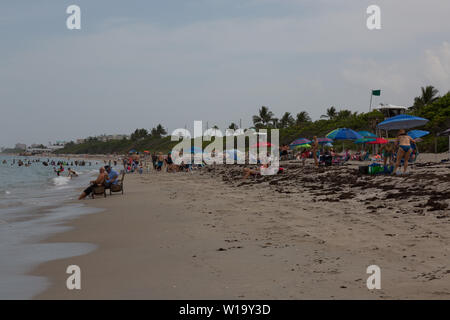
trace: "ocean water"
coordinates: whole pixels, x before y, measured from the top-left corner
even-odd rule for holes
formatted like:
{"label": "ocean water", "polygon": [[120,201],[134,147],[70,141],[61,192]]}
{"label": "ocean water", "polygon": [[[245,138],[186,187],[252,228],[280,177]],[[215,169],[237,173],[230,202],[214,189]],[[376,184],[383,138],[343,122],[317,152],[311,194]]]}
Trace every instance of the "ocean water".
{"label": "ocean water", "polygon": [[[99,169],[103,162],[93,160],[86,160],[86,166],[64,165],[65,170],[59,177],[55,174],[53,166],[44,166],[42,162],[49,158],[8,156],[0,155],[0,299],[28,299],[46,288],[48,283],[46,278],[27,275],[34,267],[40,263],[55,259],[60,259],[87,253],[95,249],[94,245],[82,243],[42,243],[41,241],[52,234],[65,231],[67,227],[62,225],[67,221],[85,214],[93,214],[100,210],[87,207],[88,200],[73,204],[67,202],[76,199],[81,192],[97,175]],[[69,167],[76,171],[79,176],[71,179],[66,175]],[[19,158],[25,163],[30,162],[30,166],[18,166]],[[50,158],[56,162],[68,160],[61,158]],[[70,158],[69,163],[76,160]]]}

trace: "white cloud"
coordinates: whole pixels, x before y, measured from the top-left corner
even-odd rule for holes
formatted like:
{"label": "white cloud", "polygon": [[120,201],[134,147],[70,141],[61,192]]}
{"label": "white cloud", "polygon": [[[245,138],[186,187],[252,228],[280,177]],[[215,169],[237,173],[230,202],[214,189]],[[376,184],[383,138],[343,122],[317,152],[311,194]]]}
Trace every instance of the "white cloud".
{"label": "white cloud", "polygon": [[444,42],[440,47],[434,50],[430,49],[425,52],[426,60],[426,66],[425,73],[430,83],[434,83],[436,87],[442,88],[444,90],[450,90],[450,45],[448,42]]}
{"label": "white cloud", "polygon": [[[425,52],[423,48],[432,48],[450,35],[450,24],[447,16],[450,2],[412,0],[407,2],[378,0],[382,10],[382,31],[367,31],[365,10],[370,1],[285,0],[284,5],[310,6],[306,15],[297,6],[281,14],[258,13],[258,1],[250,0],[250,5],[256,9],[253,17],[226,16],[219,19],[198,19],[191,23],[139,24],[132,18],[113,17],[105,21],[94,31],[83,25],[81,32],[23,41],[30,49],[7,54],[0,52],[0,93],[3,105],[9,107],[9,118],[0,119],[0,130],[12,133],[17,123],[21,123],[23,134],[42,137],[45,142],[57,132],[64,133],[63,139],[103,133],[128,132],[137,127],[150,127],[160,122],[172,128],[183,127],[199,117],[223,127],[242,118],[249,120],[261,105],[269,105],[278,116],[285,111],[295,113],[306,109],[315,117],[320,116],[325,108],[334,105],[364,112],[369,89],[383,89],[383,97],[393,104],[409,104],[422,85],[438,83],[441,91],[449,89],[449,43]],[[108,111],[106,123],[99,126],[97,121],[105,116]],[[278,0],[264,0],[275,5]]]}

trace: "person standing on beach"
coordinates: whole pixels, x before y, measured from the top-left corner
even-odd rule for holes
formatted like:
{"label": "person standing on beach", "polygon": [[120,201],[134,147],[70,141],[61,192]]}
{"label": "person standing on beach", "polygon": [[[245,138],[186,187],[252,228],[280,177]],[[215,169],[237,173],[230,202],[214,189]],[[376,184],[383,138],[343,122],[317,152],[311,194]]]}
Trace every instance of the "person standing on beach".
{"label": "person standing on beach", "polygon": [[319,167],[319,163],[317,155],[319,145],[318,141],[317,136],[314,136],[313,139],[313,143],[312,150],[314,161],[316,166]]}
{"label": "person standing on beach", "polygon": [[415,143],[415,142],[410,136],[406,134],[405,130],[401,129],[403,130],[400,130],[397,138],[399,147],[397,153],[397,160],[394,168],[393,173],[398,174],[402,174],[399,172],[397,172],[397,168],[401,167],[401,162],[402,158],[404,160],[403,173],[404,174],[407,172],[408,162],[411,154],[413,150],[411,147],[411,143]]}
{"label": "person standing on beach", "polygon": [[157,171],[161,171],[162,168],[164,163],[164,157],[161,151],[160,153],[159,151],[158,155],[157,170]]}

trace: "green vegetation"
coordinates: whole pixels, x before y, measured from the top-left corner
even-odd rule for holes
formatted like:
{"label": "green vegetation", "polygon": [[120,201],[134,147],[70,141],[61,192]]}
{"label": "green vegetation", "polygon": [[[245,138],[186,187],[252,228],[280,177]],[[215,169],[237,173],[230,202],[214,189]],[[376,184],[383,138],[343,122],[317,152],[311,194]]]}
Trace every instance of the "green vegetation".
{"label": "green vegetation", "polygon": [[19,154],[24,152],[26,150],[21,149],[11,148],[7,148],[3,149],[0,153],[7,154]]}
{"label": "green vegetation", "polygon": [[[276,128],[280,130],[280,144],[287,144],[300,137],[311,138],[315,136],[322,137],[336,128],[350,128],[357,131],[364,130],[375,132],[377,124],[384,120],[384,116],[379,110],[366,113],[359,113],[344,109],[339,111],[333,106],[327,109],[325,114],[319,120],[313,121],[306,111],[301,111],[294,116],[286,111],[280,118],[276,118],[274,113],[266,106],[262,106],[253,118],[254,129],[269,129]],[[70,143],[56,152],[60,153],[81,154],[122,154],[134,149],[141,152],[145,150],[152,152],[169,152],[178,142],[172,141],[161,124],[149,132],[145,129],[137,129],[131,135],[130,139],[118,140],[103,142],[93,138],[88,138],[86,142],[81,144]],[[426,130],[432,132],[419,145],[421,152],[443,152],[448,150],[448,137],[436,137],[436,134],[450,127],[450,92],[440,98],[437,90],[431,86],[421,88],[421,95],[414,99],[414,103],[407,113],[430,119],[429,123],[422,128],[414,128]],[[233,122],[228,128],[237,129],[237,125]],[[346,143],[345,147],[355,148],[354,144]],[[211,142],[203,141],[203,147]]]}

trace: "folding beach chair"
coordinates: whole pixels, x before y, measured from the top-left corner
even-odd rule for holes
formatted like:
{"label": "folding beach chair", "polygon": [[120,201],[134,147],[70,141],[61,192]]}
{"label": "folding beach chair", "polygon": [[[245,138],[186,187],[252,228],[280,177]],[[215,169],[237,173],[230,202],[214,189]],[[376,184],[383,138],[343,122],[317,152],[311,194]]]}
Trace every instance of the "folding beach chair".
{"label": "folding beach chair", "polygon": [[95,196],[96,195],[104,195],[102,196],[106,197],[106,190],[105,186],[101,185],[102,186],[94,186],[92,190],[91,196],[94,200]]}
{"label": "folding beach chair", "polygon": [[113,184],[109,187],[110,193],[111,196],[112,194],[112,192],[121,192],[123,195],[124,189],[123,183],[124,181],[125,173],[123,170],[121,178],[117,184]]}

